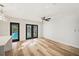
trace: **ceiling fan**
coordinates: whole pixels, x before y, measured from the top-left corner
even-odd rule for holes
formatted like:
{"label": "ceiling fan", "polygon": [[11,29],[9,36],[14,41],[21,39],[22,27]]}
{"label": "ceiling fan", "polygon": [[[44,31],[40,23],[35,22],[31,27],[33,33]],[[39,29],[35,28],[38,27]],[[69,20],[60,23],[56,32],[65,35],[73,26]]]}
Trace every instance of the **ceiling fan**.
{"label": "ceiling fan", "polygon": [[45,21],[48,21],[52,18],[48,17],[44,17],[46,16],[40,18]]}
{"label": "ceiling fan", "polygon": [[1,7],[4,7],[4,5],[0,4]]}

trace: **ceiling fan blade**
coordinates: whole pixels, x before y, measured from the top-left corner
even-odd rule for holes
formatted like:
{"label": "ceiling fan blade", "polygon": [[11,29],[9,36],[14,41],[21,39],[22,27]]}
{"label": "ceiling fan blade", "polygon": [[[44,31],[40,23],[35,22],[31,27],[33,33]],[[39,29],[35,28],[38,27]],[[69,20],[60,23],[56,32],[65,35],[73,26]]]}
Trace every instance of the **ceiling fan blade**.
{"label": "ceiling fan blade", "polygon": [[1,7],[4,7],[4,5],[0,4]]}
{"label": "ceiling fan blade", "polygon": [[42,20],[45,20],[45,17],[41,17]]}

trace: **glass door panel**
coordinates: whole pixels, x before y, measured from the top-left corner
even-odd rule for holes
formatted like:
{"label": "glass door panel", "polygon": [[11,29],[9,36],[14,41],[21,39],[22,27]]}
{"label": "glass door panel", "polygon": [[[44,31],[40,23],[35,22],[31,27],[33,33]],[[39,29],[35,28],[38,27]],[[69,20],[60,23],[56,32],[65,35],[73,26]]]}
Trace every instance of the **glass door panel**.
{"label": "glass door panel", "polygon": [[38,36],[38,26],[37,25],[33,25],[33,38],[37,38]]}
{"label": "glass door panel", "polygon": [[29,24],[27,24],[26,27],[26,38],[28,39],[32,38],[32,26]]}
{"label": "glass door panel", "polygon": [[38,25],[28,24],[26,24],[26,39],[28,39],[37,38],[38,36]]}
{"label": "glass door panel", "polygon": [[12,41],[19,41],[19,23],[10,23],[10,33],[12,37]]}

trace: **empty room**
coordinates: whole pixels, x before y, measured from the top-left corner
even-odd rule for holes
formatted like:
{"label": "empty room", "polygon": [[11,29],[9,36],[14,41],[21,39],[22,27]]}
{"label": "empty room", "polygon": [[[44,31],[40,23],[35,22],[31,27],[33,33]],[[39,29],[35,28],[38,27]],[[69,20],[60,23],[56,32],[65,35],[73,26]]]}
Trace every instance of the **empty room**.
{"label": "empty room", "polygon": [[0,56],[79,56],[79,3],[0,3]]}

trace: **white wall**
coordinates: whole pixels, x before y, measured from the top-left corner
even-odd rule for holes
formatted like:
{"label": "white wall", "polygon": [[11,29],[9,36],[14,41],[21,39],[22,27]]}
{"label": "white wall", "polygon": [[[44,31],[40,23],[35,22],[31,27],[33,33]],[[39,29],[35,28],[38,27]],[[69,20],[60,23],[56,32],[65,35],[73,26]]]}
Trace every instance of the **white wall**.
{"label": "white wall", "polygon": [[8,35],[9,35],[10,31],[9,33],[9,28],[8,25],[9,27],[9,22],[4,21],[6,22],[2,21],[0,21],[0,34],[5,36]]}
{"label": "white wall", "polygon": [[72,46],[79,48],[79,16],[75,14],[72,14],[74,15],[67,13],[69,14],[64,14],[60,15],[60,14],[52,17],[52,19],[48,22],[44,22],[43,25],[43,33],[44,37],[58,42],[66,44]]}
{"label": "white wall", "polygon": [[38,26],[38,36],[39,38],[42,37],[42,26],[41,28],[42,24],[39,22],[38,22],[27,20],[19,19],[11,18],[9,21],[9,18],[7,22],[1,21],[0,22],[0,34],[6,35],[10,35],[10,22],[13,22],[20,23],[20,42],[22,40],[26,40],[26,35],[25,37],[26,33],[26,24],[37,24]]}

